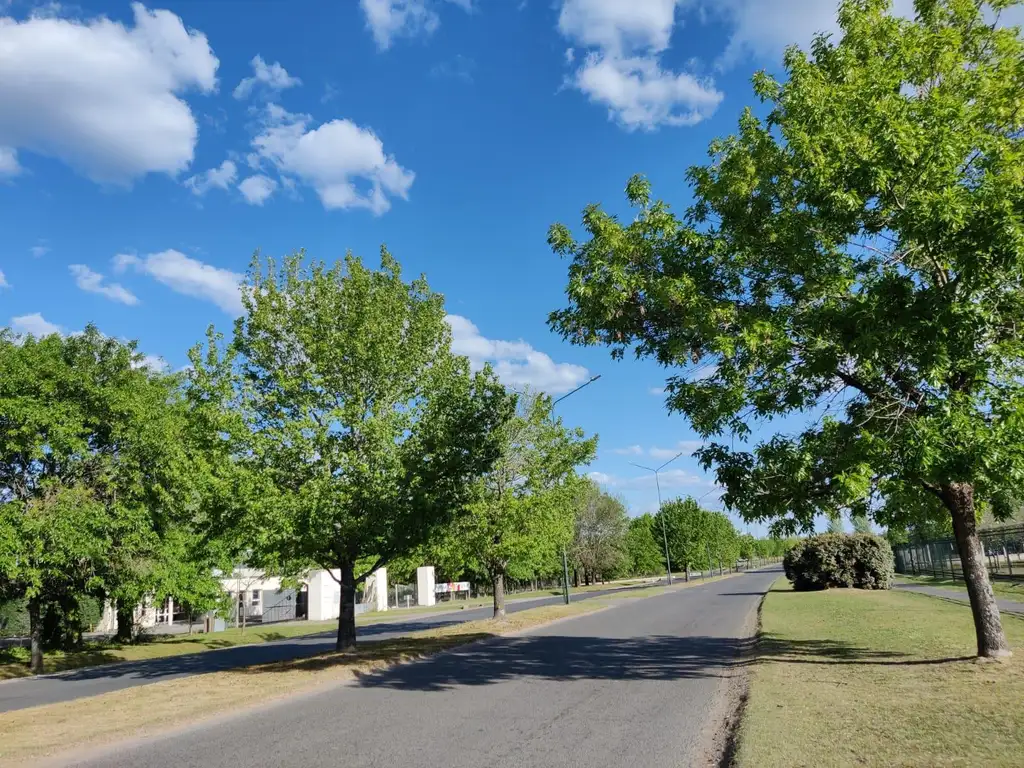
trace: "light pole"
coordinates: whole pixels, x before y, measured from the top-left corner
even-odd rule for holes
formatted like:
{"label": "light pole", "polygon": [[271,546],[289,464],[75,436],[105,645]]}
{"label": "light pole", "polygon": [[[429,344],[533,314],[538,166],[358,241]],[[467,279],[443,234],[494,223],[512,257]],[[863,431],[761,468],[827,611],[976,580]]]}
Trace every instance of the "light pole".
{"label": "light pole", "polygon": [[[565,546],[562,547],[563,574],[563,595],[565,604],[570,604],[570,597],[568,579],[568,575],[567,556]],[[552,407],[561,401],[597,380],[601,377],[601,374],[597,374],[584,383],[558,398],[552,402]]]}
{"label": "light pole", "polygon": [[653,473],[655,477],[659,506],[659,515],[661,519],[667,570],[667,582],[669,586],[673,583],[667,535],[664,516],[662,513],[662,503],[660,491],[660,482],[659,475],[660,471],[684,454],[680,452],[657,468],[651,468],[631,462],[629,464]]}

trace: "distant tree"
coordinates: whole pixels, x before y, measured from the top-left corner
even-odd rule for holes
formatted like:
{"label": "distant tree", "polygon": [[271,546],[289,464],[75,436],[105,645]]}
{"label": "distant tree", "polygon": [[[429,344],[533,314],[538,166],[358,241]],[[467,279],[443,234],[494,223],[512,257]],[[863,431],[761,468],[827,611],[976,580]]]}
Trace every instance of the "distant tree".
{"label": "distant tree", "polygon": [[[780,81],[762,71],[752,80],[765,117],[744,111],[737,134],[711,143],[711,163],[690,169],[693,204],[678,218],[639,176],[627,184],[627,197],[638,210],[626,226],[593,205],[583,215],[589,241],[577,244],[565,226],[553,226],[548,239],[557,252],[573,257],[568,288],[570,307],[551,316],[552,327],[577,344],[609,344],[617,357],[629,350],[679,370],[667,383],[669,409],[684,413],[703,438],[730,432],[742,440],[751,436],[750,419],[765,420],[820,409],[823,415],[799,434],[774,437],[751,450],[712,443],[699,453],[726,490],[722,500],[749,520],[770,520],[779,535],[811,530],[816,515],[844,509],[869,513],[879,525],[900,527],[908,519],[951,519],[976,627],[978,655],[999,657],[1010,653],[989,582],[976,523],[976,505],[983,499],[1005,518],[1024,474],[1024,354],[1021,338],[1024,310],[1017,286],[1024,282],[1024,43],[1017,28],[999,28],[1000,12],[1019,4],[1014,1],[917,0],[914,20],[892,15],[887,0],[848,0],[839,7],[839,35],[817,35],[809,52],[788,48]],[[695,365],[713,373],[695,378]]]}
{"label": "distant tree", "polygon": [[[687,570],[696,569],[704,571],[716,568],[721,564],[733,565],[739,556],[739,535],[732,523],[724,513],[703,509],[691,497],[666,502],[657,515],[664,517],[673,567]],[[655,527],[660,528],[660,518]]]}
{"label": "distant tree", "polygon": [[603,491],[591,480],[583,480],[574,500],[575,514],[573,541],[571,547],[573,559],[582,571],[587,584],[619,568],[626,556],[626,537],[629,526],[629,520],[625,505],[618,499]]}
{"label": "distant tree", "polygon": [[827,529],[827,533],[844,533],[844,528],[841,515],[839,511],[836,511],[828,516]]}
{"label": "distant tree", "polygon": [[591,461],[596,448],[596,438],[585,439],[582,430],[568,428],[552,415],[551,398],[527,392],[518,396],[515,416],[496,429],[493,433],[498,442],[498,459],[478,483],[476,500],[470,506],[470,513],[459,520],[449,532],[447,549],[461,559],[474,562],[490,577],[492,590],[494,618],[505,617],[505,578],[510,575],[528,579],[543,563],[555,560],[563,546],[568,547],[572,541],[574,516],[573,499],[581,483],[574,469]]}
{"label": "distant tree", "polygon": [[645,576],[663,572],[665,568],[664,552],[661,544],[660,531],[656,526],[655,517],[648,512],[630,520],[626,536],[626,550],[628,561],[628,568],[631,574]]}
{"label": "distant tree", "polygon": [[866,514],[856,514],[851,516],[851,523],[854,533],[864,533],[869,534],[873,533],[869,519]]}
{"label": "distant tree", "polygon": [[[246,471],[241,493],[247,503],[226,509],[222,527],[245,538],[253,567],[288,575],[316,566],[328,570],[341,586],[337,646],[340,651],[355,646],[355,589],[375,568],[408,554],[465,511],[477,478],[491,468],[498,454],[494,437],[511,414],[510,400],[489,369],[471,375],[467,359],[453,354],[442,296],[431,291],[424,278],[403,282],[398,262],[382,248],[380,270],[371,270],[351,254],[330,268],[319,262],[306,263],[303,252],[287,257],[281,265],[255,258],[243,287],[244,314],[236,323],[234,338],[226,354],[220,354],[214,337],[206,350],[193,349],[194,387],[222,405],[235,452]],[[360,573],[356,563],[371,554],[375,559]]]}

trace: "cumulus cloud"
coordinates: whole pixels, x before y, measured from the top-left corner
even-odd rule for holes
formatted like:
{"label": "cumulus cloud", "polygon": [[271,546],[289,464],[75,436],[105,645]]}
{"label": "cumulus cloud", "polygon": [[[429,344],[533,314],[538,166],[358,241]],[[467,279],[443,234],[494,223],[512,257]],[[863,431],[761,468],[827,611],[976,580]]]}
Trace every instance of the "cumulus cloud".
{"label": "cumulus cloud", "polygon": [[225,160],[221,165],[185,179],[184,186],[197,196],[201,196],[211,189],[215,188],[222,189],[227,189],[233,185],[237,177],[237,166],[232,160]]}
{"label": "cumulus cloud", "polygon": [[260,55],[256,55],[250,62],[253,69],[253,75],[240,81],[233,92],[234,98],[240,100],[246,98],[255,91],[268,95],[275,95],[281,91],[301,84],[301,80],[290,75],[280,63],[267,64]]}
{"label": "cumulus cloud", "polygon": [[270,163],[284,176],[296,178],[314,188],[326,209],[366,208],[377,216],[389,210],[393,195],[406,200],[416,174],[399,165],[394,156],[385,154],[382,142],[370,128],[361,127],[346,119],[335,119],[311,129],[312,118],[308,115],[290,113],[275,104],[269,104],[265,111],[262,129],[251,143],[259,158]]}
{"label": "cumulus cloud", "polygon": [[137,297],[123,286],[118,283],[106,283],[102,274],[95,272],[85,265],[79,264],[69,265],[69,270],[74,277],[76,286],[83,291],[98,294],[117,302],[132,306],[136,305],[140,302]]}
{"label": "cumulus cloud", "polygon": [[479,368],[488,362],[506,385],[514,387],[527,386],[553,394],[569,392],[588,378],[588,371],[584,367],[567,363],[557,363],[548,355],[535,349],[524,341],[508,341],[494,340],[484,337],[472,322],[460,315],[448,315],[446,319],[452,331],[452,348],[455,353],[468,357],[475,368]]}
{"label": "cumulus cloud", "polygon": [[277,182],[269,177],[262,175],[254,175],[243,180],[238,186],[240,192],[246,201],[250,204],[260,206],[273,194],[277,187]]}
{"label": "cumulus cloud", "polygon": [[46,320],[39,312],[20,316],[12,317],[10,322],[10,326],[15,333],[21,335],[31,335],[39,338],[55,334],[62,334],[62,328],[58,325],[52,323]]}
{"label": "cumulus cloud", "polygon": [[[431,0],[360,0],[360,5],[366,18],[366,26],[371,32],[379,51],[388,50],[395,38],[404,37],[429,36],[440,26],[440,17],[437,9],[440,4]],[[446,0],[467,12],[471,12],[474,8],[472,0]]]}
{"label": "cumulus cloud", "polygon": [[639,445],[635,444],[624,448],[613,449],[613,453],[620,455],[637,456],[642,456],[644,452],[643,448]]}
{"label": "cumulus cloud", "polygon": [[9,283],[6,279],[5,275],[1,269],[0,271],[0,289],[9,288],[11,287]]}
{"label": "cumulus cloud", "polygon": [[680,454],[686,456],[691,455],[697,450],[705,444],[702,441],[696,440],[679,441],[675,446],[667,447],[661,447],[653,446],[648,450],[648,454],[653,458],[663,460],[668,460]]}
{"label": "cumulus cloud", "polygon": [[0,17],[0,132],[0,147],[29,151],[61,160],[89,178],[101,183],[127,184],[146,173],[159,172],[175,175],[189,167],[198,135],[196,120],[181,94],[191,90],[210,92],[215,89],[218,63],[203,33],[187,29],[180,18],[167,10],[150,11],[138,2],[133,4],[134,25],[130,27],[104,18],[83,20],[36,15],[22,21]]}
{"label": "cumulus cloud", "polygon": [[157,373],[165,372],[169,368],[169,364],[159,355],[148,354],[132,365],[136,368],[144,368]]}
{"label": "cumulus cloud", "polygon": [[114,257],[113,264],[115,271],[121,273],[131,268],[140,273],[145,274],[179,293],[212,302],[230,315],[237,316],[243,312],[239,287],[243,275],[195,260],[175,250],[168,250],[141,257],[128,254],[121,254]]}
{"label": "cumulus cloud", "polygon": [[[563,0],[558,21],[559,32],[588,52],[581,64],[566,81],[594,102],[606,107],[610,118],[629,130],[651,130],[661,126],[682,126],[696,124],[714,113],[724,96],[710,80],[688,72],[672,72],[661,67],[660,56],[669,46],[680,0],[635,0],[627,4],[617,0]],[[570,65],[575,58],[575,53],[566,59]]]}

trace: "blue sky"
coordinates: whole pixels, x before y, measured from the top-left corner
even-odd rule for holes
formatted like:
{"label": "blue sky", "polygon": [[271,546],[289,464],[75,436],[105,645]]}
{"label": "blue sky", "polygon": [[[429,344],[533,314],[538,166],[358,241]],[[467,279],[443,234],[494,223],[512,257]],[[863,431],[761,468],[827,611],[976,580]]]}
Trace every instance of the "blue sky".
{"label": "blue sky", "polygon": [[[583,205],[594,201],[623,212],[623,184],[636,171],[649,175],[658,194],[683,207],[688,200],[684,169],[703,159],[710,138],[731,131],[742,107],[753,100],[748,78],[758,68],[776,69],[786,43],[807,43],[815,30],[835,28],[834,9],[826,0],[354,0],[247,3],[235,0],[63,4],[0,0],[0,318],[20,332],[75,331],[92,321],[106,334],[138,339],[142,350],[176,369],[210,322],[227,333],[238,307],[236,283],[255,249],[276,257],[303,247],[317,259],[334,260],[350,249],[372,262],[384,242],[410,275],[425,271],[432,287],[445,293],[458,350],[495,363],[509,383],[539,385],[557,396],[597,373],[602,379],[558,406],[566,419],[602,436],[600,454],[591,469],[637,513],[656,507],[653,483],[629,461],[655,466],[696,440],[682,417],[667,415],[657,392],[667,374],[651,363],[611,362],[605,350],[570,348],[546,330],[546,313],[562,305],[566,266],[545,245],[547,227],[556,220],[576,225]],[[717,495],[712,481],[685,455],[663,477],[664,494],[693,494],[714,506]]]}

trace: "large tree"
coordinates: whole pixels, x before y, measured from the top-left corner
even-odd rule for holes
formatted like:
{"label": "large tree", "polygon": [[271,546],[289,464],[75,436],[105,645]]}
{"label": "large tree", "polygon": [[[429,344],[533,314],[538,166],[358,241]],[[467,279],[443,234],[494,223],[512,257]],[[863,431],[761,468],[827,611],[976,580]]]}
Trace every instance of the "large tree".
{"label": "large tree", "polygon": [[[153,596],[153,564],[162,560],[168,570],[179,570],[163,549],[165,531],[184,522],[181,512],[201,505],[197,496],[194,443],[188,440],[187,415],[176,378],[145,369],[135,345],[108,338],[90,326],[81,335],[18,338],[0,331],[0,551],[0,577],[9,582],[5,591],[26,597],[33,624],[32,668],[38,671],[42,661],[38,620],[50,604],[65,612],[87,591],[117,602],[121,628],[130,633],[132,613],[142,599]],[[195,549],[178,555],[197,556]]]}
{"label": "large tree", "polygon": [[584,480],[574,500],[575,511],[574,534],[571,549],[574,562],[583,572],[585,583],[590,583],[613,572],[622,565],[626,557],[626,536],[629,526],[629,520],[625,505],[621,500],[605,492],[592,480]]}
{"label": "large tree", "polygon": [[628,568],[631,574],[647,576],[663,571],[666,567],[661,532],[656,526],[655,517],[649,513],[645,513],[629,520],[625,543]]}
{"label": "large tree", "polygon": [[682,568],[688,573],[692,568],[705,572],[725,564],[732,565],[740,554],[740,544],[738,532],[724,513],[702,508],[694,499],[687,497],[672,500],[665,503],[657,514],[659,529],[663,519],[667,535],[670,556],[675,567]]}
{"label": "large tree", "polygon": [[[628,348],[681,370],[667,384],[669,407],[686,415],[701,435],[751,436],[749,421],[802,412],[814,414],[803,432],[776,436],[749,450],[714,444],[700,453],[726,489],[725,502],[749,519],[774,519],[776,531],[810,530],[816,513],[867,512],[884,526],[910,515],[949,516],[957,541],[975,622],[979,655],[1009,654],[975,526],[979,499],[1004,513],[1024,478],[1024,293],[1024,47],[1016,29],[998,27],[999,12],[1017,4],[1012,0],[917,0],[915,21],[892,16],[887,0],[849,0],[839,9],[840,35],[817,37],[810,50],[788,49],[783,81],[760,72],[752,82],[766,109],[743,112],[738,133],[710,144],[710,164],[689,169],[694,203],[678,218],[639,177],[629,181],[626,194],[638,213],[627,227],[597,207],[588,207],[583,220],[590,240],[577,244],[564,226],[552,227],[549,240],[557,252],[571,256],[568,309],[552,314],[552,326],[579,344],[610,344],[618,356]],[[700,365],[707,378],[690,375]]]}
{"label": "large tree", "polygon": [[[247,503],[230,510],[227,528],[240,532],[248,547],[249,565],[292,575],[314,566],[328,570],[340,585],[337,648],[343,650],[355,646],[355,588],[375,569],[416,548],[465,510],[474,481],[491,467],[497,455],[494,437],[511,413],[511,400],[488,369],[472,375],[467,360],[452,353],[442,296],[431,291],[423,277],[405,283],[396,260],[382,248],[380,270],[373,270],[351,255],[332,266],[307,261],[301,252],[286,258],[281,265],[255,258],[243,288],[244,315],[236,322],[234,339],[226,355],[193,353],[193,364],[202,371],[193,384],[238,417],[223,421],[245,468]],[[357,561],[372,556],[358,573]]]}
{"label": "large tree", "polygon": [[498,459],[477,485],[477,496],[468,514],[449,532],[447,549],[478,565],[490,577],[493,597],[493,614],[495,618],[505,617],[505,576],[528,577],[555,562],[562,548],[570,545],[573,533],[574,510],[573,503],[581,482],[574,469],[590,461],[596,449],[596,437],[586,439],[581,429],[569,429],[552,415],[552,401],[548,396],[527,392],[518,395],[515,416],[494,433],[498,443]]}

